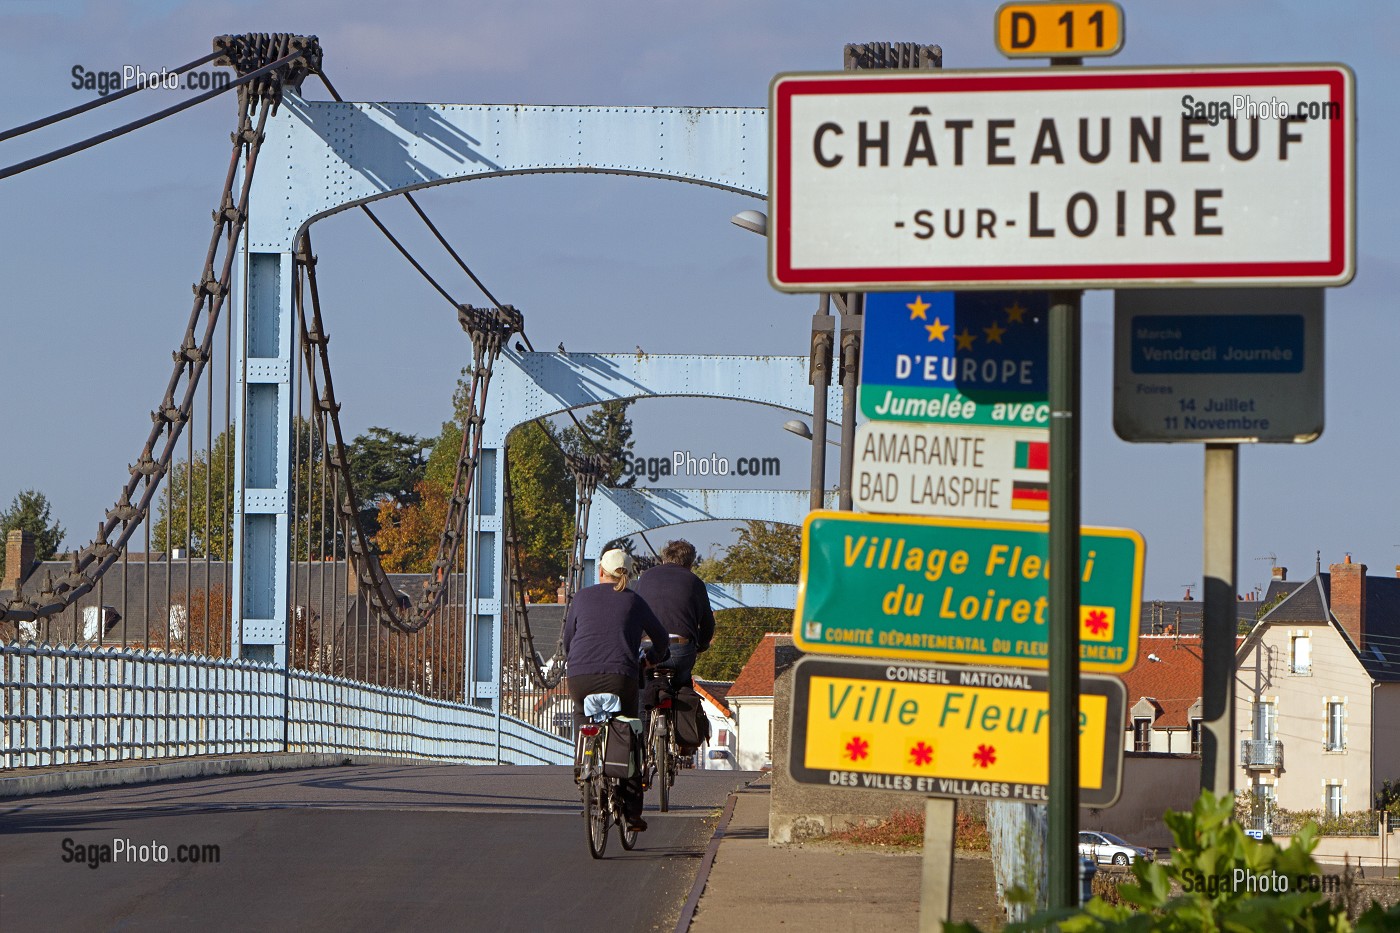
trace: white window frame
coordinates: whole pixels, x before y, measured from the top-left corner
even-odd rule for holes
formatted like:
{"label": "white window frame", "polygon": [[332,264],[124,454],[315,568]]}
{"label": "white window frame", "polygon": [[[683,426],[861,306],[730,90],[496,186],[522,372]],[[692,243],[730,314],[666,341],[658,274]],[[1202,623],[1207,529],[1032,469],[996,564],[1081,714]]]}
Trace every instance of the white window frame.
{"label": "white window frame", "polygon": [[[1152,720],[1147,717],[1138,717],[1133,719],[1134,752],[1150,752],[1152,741]],[[1142,728],[1140,733],[1140,723]]]}
{"label": "white window frame", "polygon": [[[1290,644],[1290,673],[1299,676],[1311,676],[1312,671],[1311,656],[1311,639],[1309,634],[1296,634],[1291,637]],[[1304,649],[1301,653],[1300,646]]]}
{"label": "white window frame", "polygon": [[1332,782],[1324,785],[1324,794],[1323,807],[1325,815],[1330,818],[1339,818],[1342,814],[1344,801],[1343,788],[1340,783]]}
{"label": "white window frame", "polygon": [[1335,698],[1330,698],[1326,701],[1325,710],[1325,723],[1324,750],[1332,752],[1346,751],[1346,701]]}
{"label": "white window frame", "polygon": [[[1276,741],[1277,735],[1277,709],[1275,701],[1271,698],[1261,697],[1255,700],[1253,711],[1254,719],[1251,736],[1255,741],[1266,742]],[[1261,730],[1261,722],[1267,725],[1266,729]]]}

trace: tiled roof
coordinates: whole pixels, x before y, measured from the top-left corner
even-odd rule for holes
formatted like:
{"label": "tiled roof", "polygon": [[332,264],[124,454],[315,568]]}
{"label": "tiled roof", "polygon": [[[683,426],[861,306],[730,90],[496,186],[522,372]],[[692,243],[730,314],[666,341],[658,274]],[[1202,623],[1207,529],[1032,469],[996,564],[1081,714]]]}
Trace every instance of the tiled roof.
{"label": "tiled roof", "polygon": [[[725,703],[724,698],[731,684],[724,682],[703,682],[698,679],[694,679],[694,685],[697,692],[706,700],[716,707],[725,717],[732,718],[734,714]],[[715,687],[723,687],[723,692],[716,692]]]}
{"label": "tiled roof", "polygon": [[733,681],[722,681],[694,678],[696,684],[703,687],[711,696],[722,703],[730,692],[734,683]]}
{"label": "tiled roof", "polygon": [[1159,636],[1145,635],[1140,637],[1136,666],[1121,676],[1127,689],[1128,718],[1132,707],[1144,698],[1152,700],[1161,710],[1153,724],[1154,728],[1188,728],[1190,709],[1202,696],[1202,649],[1200,636]]}
{"label": "tiled roof", "polygon": [[[1400,578],[1366,575],[1365,649],[1357,652],[1348,635],[1342,634],[1374,681],[1400,682]],[[1319,573],[1296,589],[1264,617],[1263,623],[1329,623],[1342,630],[1331,610],[1331,573]]]}
{"label": "tiled roof", "polygon": [[775,665],[774,648],[779,634],[766,634],[760,642],[734,682],[727,695],[729,697],[771,697],[774,693]]}

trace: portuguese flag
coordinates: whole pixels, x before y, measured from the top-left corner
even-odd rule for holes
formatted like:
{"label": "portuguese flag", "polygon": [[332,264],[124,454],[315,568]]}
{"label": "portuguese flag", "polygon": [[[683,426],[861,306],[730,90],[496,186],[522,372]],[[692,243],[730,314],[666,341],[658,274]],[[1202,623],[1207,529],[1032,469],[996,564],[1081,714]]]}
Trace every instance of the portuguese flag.
{"label": "portuguese flag", "polygon": [[[1012,508],[1017,509],[1044,512],[1048,512],[1048,486],[1047,482],[1030,479],[1018,479],[1013,481],[1012,494]],[[1047,471],[1049,466],[1048,460],[1049,448],[1048,442],[1032,441],[1017,441],[1015,449],[1015,469],[1027,471]]]}
{"label": "portuguese flag", "polygon": [[1016,445],[1015,458],[1015,469],[1048,470],[1048,462],[1049,446],[1048,442],[1036,442],[1018,441]]}

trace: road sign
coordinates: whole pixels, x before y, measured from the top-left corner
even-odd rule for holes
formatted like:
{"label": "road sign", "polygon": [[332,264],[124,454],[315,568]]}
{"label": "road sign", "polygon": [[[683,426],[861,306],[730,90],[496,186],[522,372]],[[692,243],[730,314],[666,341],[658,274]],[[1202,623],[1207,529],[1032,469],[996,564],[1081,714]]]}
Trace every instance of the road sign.
{"label": "road sign", "polygon": [[1127,441],[1310,442],[1320,436],[1324,423],[1323,292],[1319,289],[1202,289],[1122,291],[1115,298],[1114,428]]}
{"label": "road sign", "polygon": [[1343,64],[1193,68],[829,73],[777,76],[770,89],[770,279],[778,289],[797,291],[1019,287],[1097,288],[1171,284],[1346,284],[1354,270],[1354,79]]}
{"label": "road sign", "polygon": [[[914,793],[929,796],[1047,801],[1049,775],[1048,676],[1039,672],[805,657],[794,668],[789,772],[798,783]],[[1079,714],[1081,804],[1096,807],[1111,807],[1120,793],[1126,689],[1117,677],[1085,676],[1081,678]]]}
{"label": "road sign", "polygon": [[912,292],[908,293],[873,293],[866,296],[859,405],[865,417],[877,420],[1008,426],[1047,426],[1048,296],[1044,293],[1004,292]]}
{"label": "road sign", "polygon": [[[1048,656],[1048,534],[1045,526],[1031,523],[866,515],[814,510],[804,522],[799,586],[793,634],[797,647],[810,652],[1045,668]],[[1126,529],[1085,528],[1081,531],[1080,660],[1082,670],[1112,673],[1124,672],[1135,664],[1145,546],[1139,533]]]}
{"label": "road sign", "polygon": [[1122,48],[1124,33],[1124,14],[1121,5],[1111,2],[1013,2],[1003,4],[997,11],[995,21],[996,43],[1002,54],[1012,58],[1033,57],[1081,57],[1114,55]]}
{"label": "road sign", "polygon": [[995,428],[875,421],[859,425],[856,430],[854,504],[866,512],[976,518],[1043,520],[1048,517],[1048,430]]}

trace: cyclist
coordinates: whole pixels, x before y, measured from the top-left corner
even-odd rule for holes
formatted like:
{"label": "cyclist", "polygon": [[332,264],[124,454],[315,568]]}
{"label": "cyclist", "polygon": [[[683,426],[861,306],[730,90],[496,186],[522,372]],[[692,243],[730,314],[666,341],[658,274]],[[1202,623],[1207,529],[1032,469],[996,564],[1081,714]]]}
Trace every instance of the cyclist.
{"label": "cyclist", "polygon": [[670,668],[674,671],[672,682],[676,688],[692,684],[692,672],[698,654],[707,650],[714,636],[715,620],[705,584],[691,571],[696,559],[696,550],[690,542],[680,539],[667,542],[660,555],[662,563],[645,572],[636,583],[636,590],[660,619],[670,636],[670,659],[657,666]]}
{"label": "cyclist", "polygon": [[[606,551],[598,561],[599,584],[582,589],[574,597],[567,612],[563,634],[568,688],[574,704],[575,729],[583,722],[583,701],[588,694],[611,693],[620,697],[622,714],[633,718],[639,714],[639,655],[643,633],[651,636],[653,646],[644,656],[653,663],[667,659],[667,632],[644,600],[626,587],[635,570],[630,556],[619,548]],[[620,784],[623,811],[629,830],[644,831],[642,776],[640,772]]]}

